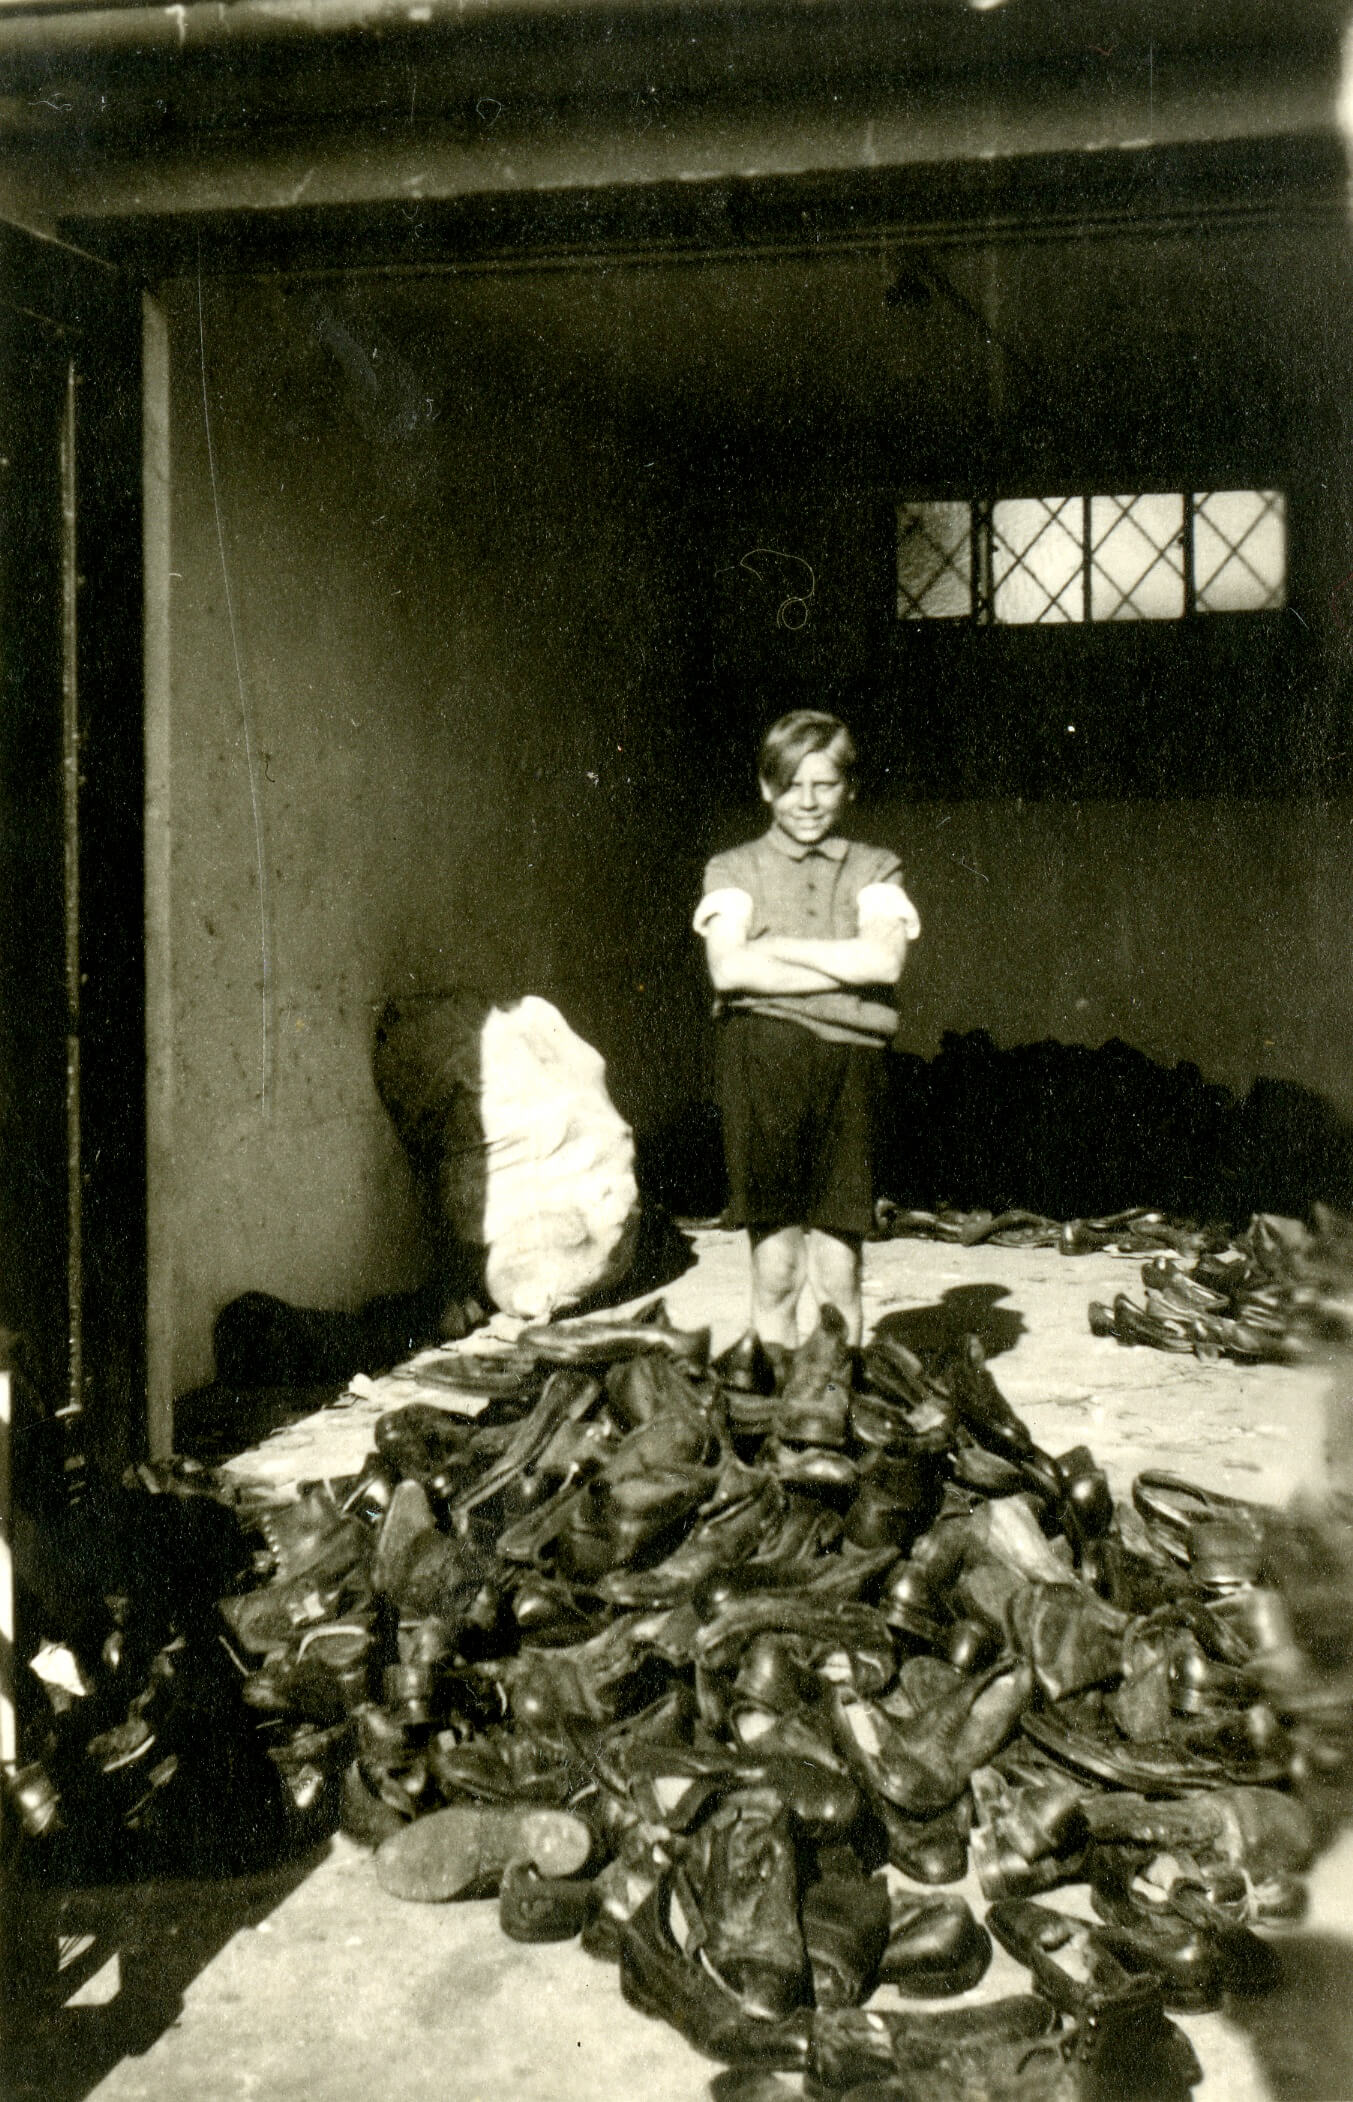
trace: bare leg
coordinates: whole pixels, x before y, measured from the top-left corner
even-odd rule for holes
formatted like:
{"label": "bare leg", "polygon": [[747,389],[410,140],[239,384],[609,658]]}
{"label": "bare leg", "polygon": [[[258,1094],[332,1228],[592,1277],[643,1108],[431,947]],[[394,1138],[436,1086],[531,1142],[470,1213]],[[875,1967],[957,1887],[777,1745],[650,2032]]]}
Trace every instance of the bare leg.
{"label": "bare leg", "polygon": [[813,1227],[807,1233],[807,1263],[809,1279],[819,1304],[829,1303],[837,1307],[845,1319],[851,1347],[859,1347],[862,1333],[861,1276],[861,1243],[858,1237],[837,1235]]}
{"label": "bare leg", "polygon": [[803,1229],[797,1225],[774,1229],[749,1229],[752,1279],[752,1326],[763,1341],[792,1349],[797,1346],[797,1307],[807,1273],[807,1256]]}

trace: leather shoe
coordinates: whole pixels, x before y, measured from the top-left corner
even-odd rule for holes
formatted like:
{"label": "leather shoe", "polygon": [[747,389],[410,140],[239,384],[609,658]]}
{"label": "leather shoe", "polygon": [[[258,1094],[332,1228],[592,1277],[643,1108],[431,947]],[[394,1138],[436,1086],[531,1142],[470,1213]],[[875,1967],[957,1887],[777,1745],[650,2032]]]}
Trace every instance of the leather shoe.
{"label": "leather shoe", "polygon": [[1037,1450],[1027,1426],[1010,1406],[987,1368],[985,1352],[977,1336],[969,1334],[944,1360],[943,1373],[958,1419],[976,1440],[997,1454],[1017,1463],[1035,1458]]}
{"label": "leather shoe", "polygon": [[702,1924],[702,1952],[715,1973],[752,2015],[777,2020],[803,2002],[805,1978],[805,1951],[798,1915],[798,1884],[796,1859],[786,1812],[772,1789],[740,1789],[726,1797],[689,1843],[682,1863]]}
{"label": "leather shoe", "polygon": [[885,1582],[880,1597],[880,1608],[889,1626],[918,1645],[940,1649],[946,1643],[949,1614],[926,1570],[912,1560],[898,1563]]}
{"label": "leather shoe", "polygon": [[764,1441],[759,1456],[762,1464],[769,1467],[782,1485],[824,1498],[837,1509],[843,1509],[854,1499],[859,1483],[859,1470],[855,1461],[836,1446],[822,1442],[790,1442],[777,1435]]}
{"label": "leather shoe", "polygon": [[947,1446],[952,1432],[955,1405],[944,1379],[932,1376],[922,1361],[895,1338],[876,1333],[863,1353],[862,1368],[867,1390],[885,1399],[903,1414],[910,1437]]}
{"label": "leather shoe", "polygon": [[804,1891],[801,1908],[803,1936],[808,1959],[814,2005],[819,2008],[857,2006],[872,1993],[890,1936],[890,1899],[883,1878],[827,1874]]}
{"label": "leather shoe", "polygon": [[1025,1714],[1021,1724],[1026,1735],[1060,1762],[1096,1780],[1139,1795],[1164,1796],[1190,1790],[1220,1790],[1237,1785],[1262,1789],[1288,1779],[1289,1758],[1254,1752],[1253,1746],[1214,1741],[1204,1747],[1192,1748],[1173,1734],[1160,1741],[1131,1741],[1121,1733],[1112,1706],[1099,1691],[1091,1691]]}
{"label": "leather shoe", "polygon": [[428,1403],[411,1402],[378,1418],[373,1434],[376,1453],[396,1469],[402,1478],[420,1482],[435,1503],[444,1505],[455,1496],[475,1462],[472,1447],[474,1421]]}
{"label": "leather shoe", "polygon": [[625,1434],[665,1415],[699,1413],[699,1400],[695,1389],[670,1357],[650,1350],[640,1356],[624,1359],[612,1365],[606,1379],[607,1414]]}
{"label": "leather shoe", "polygon": [[868,1547],[889,1543],[905,1551],[933,1521],[939,1506],[941,1491],[940,1469],[931,1456],[881,1454],[861,1473],[857,1494],[845,1520],[846,1537],[858,1545]]}
{"label": "leather shoe", "polygon": [[1204,1488],[1166,1470],[1144,1470],[1133,1481],[1132,1502],[1159,1544],[1185,1567],[1190,1562],[1190,1537],[1194,1526],[1203,1521],[1225,1518],[1246,1528],[1261,1543],[1281,1516],[1275,1509]]}
{"label": "leather shoe", "polygon": [[1009,1612],[1009,1632],[1016,1647],[1031,1663],[1038,1684],[1046,1699],[1053,1703],[1089,1687],[1115,1681],[1122,1676],[1124,1635],[1129,1617],[1103,1601],[1080,1582],[1028,1582],[1014,1595]]}
{"label": "leather shoe", "polygon": [[1121,1849],[1137,1864],[1136,1887],[1159,1900],[1169,1899],[1186,1918],[1198,1918],[1204,1925],[1290,1927],[1305,1917],[1309,1894],[1301,1877],[1293,1871],[1279,1872],[1257,1882],[1244,1870],[1222,1862],[1200,1862],[1184,1851],[1159,1854],[1148,1848]]}
{"label": "leather shoe", "polygon": [[883,1798],[876,1802],[887,1836],[887,1855],[890,1863],[913,1881],[930,1887],[960,1882],[967,1872],[969,1843],[962,1803],[925,1820],[909,1818]]}
{"label": "leather shoe", "polygon": [[618,1856],[604,1866],[593,1882],[595,1909],[591,1918],[582,1928],[581,1945],[587,1954],[601,1961],[616,1962],[620,1959],[622,1931],[656,1890],[659,1874],[658,1866],[646,1867]]}
{"label": "leather shoe", "polygon": [[665,1604],[689,1597],[693,1589],[714,1573],[744,1564],[759,1547],[769,1527],[775,1525],[783,1514],[785,1499],[778,1483],[761,1468],[748,1467],[728,1453],[719,1469],[712,1492],[700,1508],[697,1524],[676,1549],[657,1566],[641,1573],[617,1572],[603,1581],[601,1595],[621,1605]]}
{"label": "leather shoe", "polygon": [[1187,1884],[1153,1897],[1135,1875],[1142,1858],[1119,1846],[1097,1846],[1088,1864],[1093,1909],[1115,1930],[1110,1946],[1128,1968],[1159,1975],[1167,2007],[1202,2012],[1218,2006],[1225,1991],[1253,1995],[1273,1988],[1279,1975],[1275,1953],[1244,1925],[1227,1923],[1210,1914],[1205,1901],[1190,1908]]}
{"label": "leather shoe", "polygon": [[978,1769],[971,1783],[978,1818],[971,1837],[973,1859],[984,1895],[990,1900],[1032,1896],[1081,1877],[1089,1835],[1080,1787],[1056,1778],[1011,1784],[996,1768]]}
{"label": "leather shoe", "polygon": [[684,1332],[652,1322],[600,1318],[530,1326],[516,1339],[518,1352],[529,1352],[546,1363],[570,1367],[607,1365],[650,1352],[660,1352],[683,1369],[702,1374],[708,1362],[710,1335],[708,1328]]}
{"label": "leather shoe", "polygon": [[343,1830],[360,1844],[373,1850],[412,1819],[417,1808],[412,1798],[405,1795],[402,1803],[391,1799],[370,1785],[358,1760],[354,1758],[345,1770],[341,1784],[339,1820]]}
{"label": "leather shoe", "polygon": [[609,1618],[599,1601],[561,1581],[530,1572],[517,1581],[510,1592],[510,1610],[524,1641],[536,1646],[574,1645],[602,1632]]}
{"label": "leather shoe", "polygon": [[598,1899],[594,1883],[573,1878],[543,1876],[531,1861],[511,1862],[503,1873],[499,1895],[499,1920],[502,1931],[510,1938],[526,1944],[571,1940],[579,1936],[597,1911]]}
{"label": "leather shoe", "polygon": [[991,1938],[975,1919],[965,1899],[955,1896],[923,1897],[897,1890],[892,1893],[887,1947],[879,1968],[880,1981],[893,1985],[904,1996],[921,1998],[962,1993],[974,1987],[988,1971],[992,1955]]}
{"label": "leather shoe", "polygon": [[777,1383],[775,1366],[756,1330],[749,1330],[711,1362],[710,1370],[727,1392],[747,1396],[771,1397],[775,1392]]}
{"label": "leather shoe", "polygon": [[[988,1908],[987,1925],[997,1941],[1029,1969],[1040,1992],[1075,2023],[1075,2056],[1110,2091],[1153,2095],[1159,2086],[1177,2087],[1182,2066],[1191,2062],[1194,2078],[1201,2077],[1186,2041],[1164,2018],[1161,1985],[1157,1974],[1129,1971],[1104,1931],[1030,1900],[1002,1900]],[[1169,2076],[1163,2080],[1154,2077],[1155,2068]]]}
{"label": "leather shoe", "polygon": [[935,2071],[958,2049],[973,2050],[1009,2044],[1025,2049],[1053,2031],[1057,2013],[1044,1997],[1026,1993],[962,2009],[895,2011],[875,2008],[819,2011],[814,2017],[809,2072],[819,2091],[834,2096],[852,2091],[867,2081],[886,2080],[891,2076]]}
{"label": "leather shoe", "polygon": [[795,1352],[784,1386],[774,1402],[773,1421],[776,1434],[787,1443],[840,1448],[845,1442],[848,1429],[849,1398],[854,1371],[844,1316],[829,1302],[822,1306],[814,1333]]}
{"label": "leather shoe", "polygon": [[966,1679],[914,1718],[899,1722],[872,1703],[833,1693],[831,1709],[834,1737],[839,1749],[870,1788],[906,1812],[921,1816],[944,1809],[962,1793],[974,1768],[987,1763],[1015,1728],[1032,1692],[1032,1677],[1027,1664],[1002,1662],[976,1677]]}
{"label": "leather shoe", "polygon": [[711,1971],[689,1955],[673,1936],[671,1883],[662,1882],[619,1929],[620,1984],[625,2000],[639,2011],[670,2023],[698,2052],[727,2064],[798,2070],[807,2063],[812,2016],[798,2011],[778,2020],[756,2017]]}
{"label": "leather shoe", "polygon": [[1129,1793],[1093,1793],[1085,1799],[1087,1823],[1095,1839],[1121,1842],[1162,1852],[1180,1850],[1201,1861],[1216,1861],[1244,1871],[1256,1882],[1306,1870],[1314,1857],[1315,1830],[1310,1814],[1297,1799],[1270,1788],[1231,1787],[1190,1794],[1176,1801],[1157,1801]]}

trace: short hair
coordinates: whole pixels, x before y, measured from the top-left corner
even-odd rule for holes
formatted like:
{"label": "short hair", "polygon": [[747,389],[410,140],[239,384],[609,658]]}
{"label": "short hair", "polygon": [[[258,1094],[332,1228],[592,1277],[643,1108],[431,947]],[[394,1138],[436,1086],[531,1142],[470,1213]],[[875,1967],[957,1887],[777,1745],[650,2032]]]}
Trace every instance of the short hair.
{"label": "short hair", "polygon": [[827,712],[807,709],[796,709],[779,718],[766,732],[760,748],[758,774],[778,795],[789,789],[800,763],[809,753],[832,750],[847,782],[852,782],[857,759],[857,751],[851,732],[839,718]]}

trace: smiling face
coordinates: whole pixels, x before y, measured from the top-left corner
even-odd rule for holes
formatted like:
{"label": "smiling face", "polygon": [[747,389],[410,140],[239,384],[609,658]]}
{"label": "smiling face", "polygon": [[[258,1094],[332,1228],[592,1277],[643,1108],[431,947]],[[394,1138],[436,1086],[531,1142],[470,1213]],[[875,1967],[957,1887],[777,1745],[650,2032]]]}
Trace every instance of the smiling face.
{"label": "smiling face", "polygon": [[787,787],[780,791],[763,777],[760,783],[762,797],[771,809],[774,825],[799,846],[814,846],[834,831],[853,793],[837,756],[828,748],[807,753],[799,763]]}

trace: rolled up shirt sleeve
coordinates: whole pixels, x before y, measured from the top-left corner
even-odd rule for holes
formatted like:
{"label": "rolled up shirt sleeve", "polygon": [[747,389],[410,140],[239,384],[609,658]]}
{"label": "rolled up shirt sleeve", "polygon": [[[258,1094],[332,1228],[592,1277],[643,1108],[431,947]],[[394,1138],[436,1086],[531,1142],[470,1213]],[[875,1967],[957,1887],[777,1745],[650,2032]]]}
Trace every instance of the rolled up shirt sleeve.
{"label": "rolled up shirt sleeve", "polygon": [[884,881],[866,884],[858,894],[858,916],[861,929],[869,921],[889,920],[902,922],[909,941],[916,941],[921,935],[921,923],[914,905],[898,881]]}
{"label": "rolled up shirt sleeve", "polygon": [[749,893],[738,888],[726,887],[708,891],[701,900],[692,922],[694,932],[703,938],[716,922],[722,922],[731,935],[745,938],[753,917],[754,901]]}

